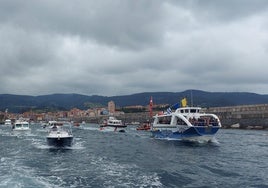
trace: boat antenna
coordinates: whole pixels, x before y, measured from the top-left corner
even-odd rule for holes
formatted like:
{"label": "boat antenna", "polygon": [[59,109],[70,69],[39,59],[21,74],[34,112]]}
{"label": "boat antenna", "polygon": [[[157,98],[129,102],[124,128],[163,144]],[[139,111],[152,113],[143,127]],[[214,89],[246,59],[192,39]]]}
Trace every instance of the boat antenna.
{"label": "boat antenna", "polygon": [[191,92],[191,107],[193,107],[193,100],[192,89]]}

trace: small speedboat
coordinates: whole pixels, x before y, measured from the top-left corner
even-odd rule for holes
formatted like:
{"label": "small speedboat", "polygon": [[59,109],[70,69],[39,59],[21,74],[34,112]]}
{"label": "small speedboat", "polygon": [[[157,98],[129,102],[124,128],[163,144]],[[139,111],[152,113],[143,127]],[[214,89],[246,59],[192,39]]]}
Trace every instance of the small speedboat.
{"label": "small speedboat", "polygon": [[47,144],[50,146],[61,147],[65,147],[65,146],[69,147],[72,146],[73,140],[73,135],[71,129],[71,125],[68,123],[62,123],[54,122],[53,124],[52,122],[49,128],[48,135],[46,136]]}

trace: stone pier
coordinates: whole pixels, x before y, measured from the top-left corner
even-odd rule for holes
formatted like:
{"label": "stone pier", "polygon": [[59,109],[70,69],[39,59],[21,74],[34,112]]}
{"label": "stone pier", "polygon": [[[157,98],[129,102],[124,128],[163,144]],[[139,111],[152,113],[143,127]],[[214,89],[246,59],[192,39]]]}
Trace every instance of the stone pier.
{"label": "stone pier", "polygon": [[204,109],[203,110],[208,113],[213,113],[219,116],[220,119],[222,123],[223,127],[229,128],[233,127],[237,127],[237,124],[240,128],[253,129],[268,129],[268,104],[259,104],[257,105],[243,105],[239,106],[221,107],[216,107]]}

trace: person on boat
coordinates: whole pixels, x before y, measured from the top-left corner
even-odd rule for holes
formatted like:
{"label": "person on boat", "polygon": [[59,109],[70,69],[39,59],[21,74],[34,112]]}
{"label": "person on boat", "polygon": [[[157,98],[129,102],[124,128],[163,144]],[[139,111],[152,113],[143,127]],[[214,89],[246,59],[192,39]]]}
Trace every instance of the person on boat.
{"label": "person on boat", "polygon": [[57,127],[58,126],[54,125],[53,124],[52,131],[57,131]]}

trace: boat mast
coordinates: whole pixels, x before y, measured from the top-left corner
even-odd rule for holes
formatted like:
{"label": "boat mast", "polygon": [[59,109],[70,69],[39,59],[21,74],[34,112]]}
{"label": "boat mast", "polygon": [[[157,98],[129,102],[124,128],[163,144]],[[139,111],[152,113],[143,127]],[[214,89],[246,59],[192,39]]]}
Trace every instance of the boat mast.
{"label": "boat mast", "polygon": [[153,115],[152,113],[153,103],[153,101],[152,96],[151,95],[149,106],[149,115],[151,119]]}
{"label": "boat mast", "polygon": [[193,100],[192,89],[191,92],[191,107],[193,107]]}

